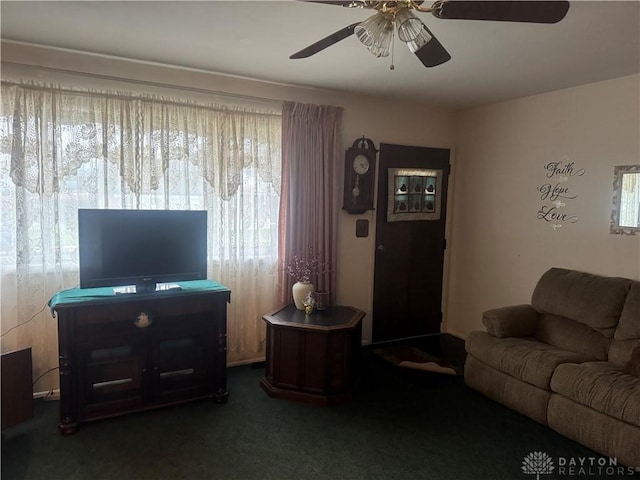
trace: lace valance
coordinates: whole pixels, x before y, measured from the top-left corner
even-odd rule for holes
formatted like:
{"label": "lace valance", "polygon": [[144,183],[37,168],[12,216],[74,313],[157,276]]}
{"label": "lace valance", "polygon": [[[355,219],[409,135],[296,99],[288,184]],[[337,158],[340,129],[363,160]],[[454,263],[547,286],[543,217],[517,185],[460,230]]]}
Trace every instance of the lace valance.
{"label": "lace valance", "polygon": [[0,116],[0,154],[11,154],[10,175],[13,182],[31,192],[50,194],[58,193],[62,179],[74,175],[86,163],[97,162],[118,169],[123,185],[134,195],[156,190],[173,168],[184,168],[178,164],[187,164],[195,168],[220,198],[229,199],[239,190],[243,169],[255,169],[262,182],[270,184],[278,192],[280,188],[280,158],[281,114],[231,107],[190,103],[172,99],[107,92],[77,91],[47,86],[26,85],[3,82]]}

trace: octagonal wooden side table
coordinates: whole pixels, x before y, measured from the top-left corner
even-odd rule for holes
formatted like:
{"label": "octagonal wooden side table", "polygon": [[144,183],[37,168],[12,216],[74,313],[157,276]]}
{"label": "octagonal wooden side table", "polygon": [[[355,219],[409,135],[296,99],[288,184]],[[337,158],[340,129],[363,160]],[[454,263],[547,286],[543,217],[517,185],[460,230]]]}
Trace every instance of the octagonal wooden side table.
{"label": "octagonal wooden side table", "polygon": [[268,315],[262,316],[267,325],[266,365],[265,375],[260,384],[270,397],[292,400],[318,405],[329,405],[339,403],[351,398],[358,377],[361,351],[361,338],[362,320],[365,315],[363,311],[347,306],[330,306],[321,311],[316,310],[310,315],[292,305],[287,305]]}

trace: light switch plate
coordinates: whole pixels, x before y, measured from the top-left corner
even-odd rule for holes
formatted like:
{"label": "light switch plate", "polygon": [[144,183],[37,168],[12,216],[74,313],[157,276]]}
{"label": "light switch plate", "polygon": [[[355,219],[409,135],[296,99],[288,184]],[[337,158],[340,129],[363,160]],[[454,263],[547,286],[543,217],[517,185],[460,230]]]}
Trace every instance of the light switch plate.
{"label": "light switch plate", "polygon": [[362,238],[363,237],[368,237],[369,231],[369,220],[365,219],[360,219],[356,221],[356,237]]}

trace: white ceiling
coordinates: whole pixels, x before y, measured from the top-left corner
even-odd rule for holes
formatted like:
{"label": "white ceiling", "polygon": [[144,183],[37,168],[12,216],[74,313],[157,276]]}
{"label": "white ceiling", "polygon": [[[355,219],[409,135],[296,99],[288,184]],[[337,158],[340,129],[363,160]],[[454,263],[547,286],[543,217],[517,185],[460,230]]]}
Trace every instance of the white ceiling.
{"label": "white ceiling", "polygon": [[565,20],[553,25],[438,19],[427,13],[417,13],[453,57],[450,62],[428,69],[399,41],[395,47],[394,70],[390,70],[390,58],[375,59],[353,36],[307,59],[289,60],[289,55],[347,25],[366,19],[373,11],[298,1],[41,1],[1,1],[1,36],[5,39],[193,68],[282,83],[380,95],[401,96],[454,108],[463,108],[560,89],[640,72],[640,1],[572,1]]}

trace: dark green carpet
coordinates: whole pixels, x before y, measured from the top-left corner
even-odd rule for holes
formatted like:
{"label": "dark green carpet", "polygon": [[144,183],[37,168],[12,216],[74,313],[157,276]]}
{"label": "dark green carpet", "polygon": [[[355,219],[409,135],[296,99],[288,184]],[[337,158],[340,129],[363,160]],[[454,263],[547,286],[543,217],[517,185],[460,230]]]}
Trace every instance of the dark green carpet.
{"label": "dark green carpet", "polygon": [[[436,479],[476,480],[481,479],[535,479],[536,475],[524,474],[521,468],[524,457],[534,451],[542,451],[553,457],[592,457],[596,454],[536,423],[487,399],[465,387],[461,378],[398,369],[368,353],[364,353],[361,381],[354,400],[334,407],[316,407],[270,398],[258,387],[264,369],[249,367],[230,368],[228,377],[229,401],[224,406],[205,401],[86,424],[74,435],[62,437],[57,430],[58,402],[39,402],[36,407],[36,418],[2,434],[2,480],[24,479]],[[552,475],[540,475],[540,479],[588,477],[558,475],[557,469]],[[589,475],[589,479],[630,477]]]}

